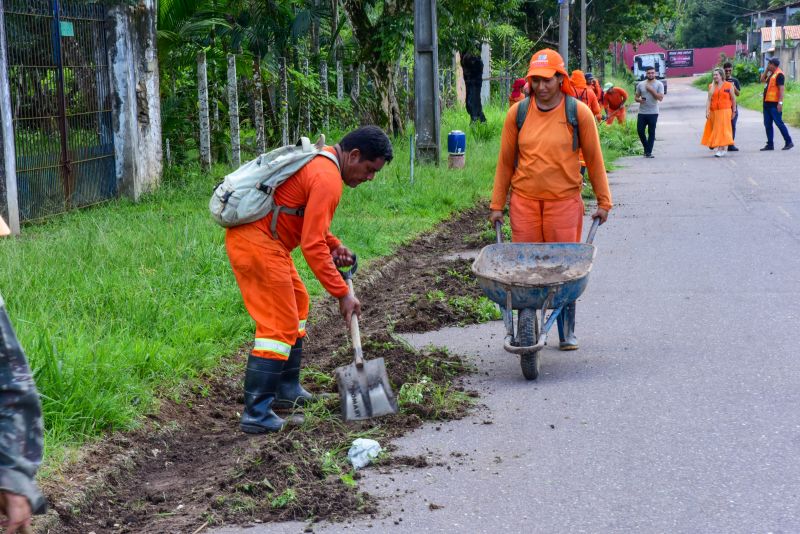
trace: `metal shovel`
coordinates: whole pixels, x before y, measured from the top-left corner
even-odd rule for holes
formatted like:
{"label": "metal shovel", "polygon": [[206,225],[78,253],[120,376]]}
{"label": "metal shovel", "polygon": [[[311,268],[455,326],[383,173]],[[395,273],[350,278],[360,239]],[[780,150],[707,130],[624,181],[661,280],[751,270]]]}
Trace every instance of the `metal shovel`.
{"label": "metal shovel", "polygon": [[[335,371],[341,403],[342,417],[345,421],[352,421],[368,419],[397,413],[398,409],[396,399],[392,391],[387,375],[383,357],[364,361],[361,343],[358,317],[353,313],[350,326],[350,331],[354,352],[354,362],[350,365],[339,367]],[[351,294],[354,295],[352,277],[357,267],[357,262],[347,271],[340,271],[347,284]]]}

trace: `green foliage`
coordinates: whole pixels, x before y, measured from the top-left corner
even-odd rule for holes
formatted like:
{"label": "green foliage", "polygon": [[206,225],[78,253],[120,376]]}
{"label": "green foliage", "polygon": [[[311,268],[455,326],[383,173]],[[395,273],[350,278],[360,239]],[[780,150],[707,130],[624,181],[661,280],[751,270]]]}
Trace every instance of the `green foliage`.
{"label": "green foliage", "polygon": [[496,305],[490,300],[484,296],[477,298],[469,296],[457,296],[449,298],[448,303],[452,308],[460,313],[467,314],[477,322],[482,323],[501,319],[502,317],[500,312]]}
{"label": "green foliage", "polygon": [[503,125],[496,122],[484,122],[476,121],[469,124],[468,134],[469,138],[482,142],[486,142],[492,139],[499,138]]}
{"label": "green foliage", "polygon": [[270,504],[273,508],[283,508],[293,502],[297,499],[297,495],[295,490],[291,488],[287,488],[279,495],[271,499]]}

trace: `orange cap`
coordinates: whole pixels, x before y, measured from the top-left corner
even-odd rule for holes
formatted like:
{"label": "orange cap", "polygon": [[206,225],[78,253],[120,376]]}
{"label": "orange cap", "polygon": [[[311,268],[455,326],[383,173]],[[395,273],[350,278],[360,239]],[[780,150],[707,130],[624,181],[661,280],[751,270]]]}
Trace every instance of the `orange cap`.
{"label": "orange cap", "polygon": [[578,89],[582,89],[587,87],[587,82],[583,71],[577,69],[572,72],[571,79],[572,86]]}
{"label": "orange cap", "polygon": [[561,91],[567,94],[571,94],[572,90],[572,86],[562,58],[559,53],[551,49],[543,49],[534,53],[531,58],[527,75],[528,80],[534,76],[546,78],[552,78],[557,73],[563,76]]}

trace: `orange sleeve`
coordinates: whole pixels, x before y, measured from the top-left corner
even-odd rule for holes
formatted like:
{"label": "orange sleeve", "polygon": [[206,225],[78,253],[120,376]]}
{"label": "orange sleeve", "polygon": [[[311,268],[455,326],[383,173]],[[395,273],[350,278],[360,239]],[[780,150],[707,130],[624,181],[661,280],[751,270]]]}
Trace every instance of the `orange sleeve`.
{"label": "orange sleeve", "polygon": [[496,169],[490,209],[496,211],[500,211],[504,209],[513,174],[515,170],[515,162],[517,155],[517,144],[518,132],[516,122],[517,109],[520,103],[517,103],[508,110],[501,135],[501,144]]}
{"label": "orange sleeve", "polygon": [[622,102],[621,105],[625,105],[624,104],[627,100],[629,96],[627,92],[623,89],[622,88],[618,88],[622,95],[622,99],[621,97]]}
{"label": "orange sleeve", "polygon": [[597,199],[598,207],[608,210],[612,209],[612,199],[605,167],[597,125],[588,107],[578,105],[578,119],[580,144],[590,180]]}
{"label": "orange sleeve", "polygon": [[331,243],[339,241],[328,231],[342,193],[342,184],[341,177],[336,173],[335,179],[321,175],[316,176],[314,182],[310,188],[304,214],[300,245],[303,256],[316,277],[327,291],[336,298],[340,298],[348,294],[349,290],[334,264],[331,254]]}
{"label": "orange sleeve", "polygon": [[326,235],[326,243],[330,251],[332,251],[342,245],[342,242],[335,236],[331,233],[329,231]]}

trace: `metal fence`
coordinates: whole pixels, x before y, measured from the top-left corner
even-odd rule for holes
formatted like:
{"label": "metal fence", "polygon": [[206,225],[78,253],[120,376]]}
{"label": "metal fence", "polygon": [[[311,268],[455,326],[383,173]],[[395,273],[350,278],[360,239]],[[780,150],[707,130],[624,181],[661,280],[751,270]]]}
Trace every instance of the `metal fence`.
{"label": "metal fence", "polygon": [[13,119],[20,220],[31,220],[109,199],[117,195],[112,122],[112,106],[105,27],[105,8],[100,4],[51,0],[4,0],[9,80]]}

